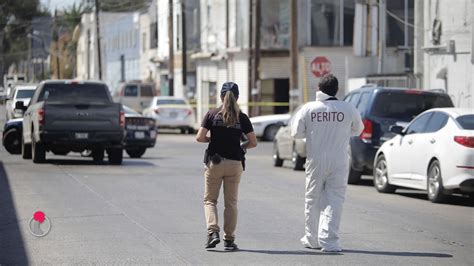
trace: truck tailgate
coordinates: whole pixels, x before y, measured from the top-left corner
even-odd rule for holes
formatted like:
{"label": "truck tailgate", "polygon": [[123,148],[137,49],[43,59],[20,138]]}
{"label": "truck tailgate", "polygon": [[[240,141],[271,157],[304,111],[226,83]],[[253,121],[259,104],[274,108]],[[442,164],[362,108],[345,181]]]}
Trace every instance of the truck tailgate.
{"label": "truck tailgate", "polygon": [[115,131],[120,129],[120,115],[121,105],[117,103],[45,103],[44,107],[45,117],[44,131],[69,131],[80,132]]}

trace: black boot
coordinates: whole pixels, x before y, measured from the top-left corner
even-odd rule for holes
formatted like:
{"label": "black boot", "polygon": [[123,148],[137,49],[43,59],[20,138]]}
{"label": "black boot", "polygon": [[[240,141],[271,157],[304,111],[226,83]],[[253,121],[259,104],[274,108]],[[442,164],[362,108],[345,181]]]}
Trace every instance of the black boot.
{"label": "black boot", "polygon": [[205,247],[206,249],[211,248],[215,248],[218,243],[220,243],[219,233],[218,232],[214,232],[210,234],[209,234],[207,238],[207,241]]}

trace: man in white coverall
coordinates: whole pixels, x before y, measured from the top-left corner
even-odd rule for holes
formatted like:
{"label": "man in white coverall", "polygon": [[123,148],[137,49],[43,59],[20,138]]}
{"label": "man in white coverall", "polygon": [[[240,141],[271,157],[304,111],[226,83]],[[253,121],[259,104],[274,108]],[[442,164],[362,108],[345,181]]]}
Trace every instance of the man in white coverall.
{"label": "man in white coverall", "polygon": [[291,126],[291,135],[296,138],[306,138],[306,148],[307,152],[306,171],[305,216],[305,236],[300,240],[306,248],[322,248],[323,252],[341,252],[338,233],[347,184],[349,165],[349,143],[350,137],[360,135],[364,127],[359,113],[355,107],[349,103],[337,100],[335,96],[338,90],[338,79],[331,74],[323,76],[319,83],[319,90],[316,94],[316,101],[305,104],[298,112]]}

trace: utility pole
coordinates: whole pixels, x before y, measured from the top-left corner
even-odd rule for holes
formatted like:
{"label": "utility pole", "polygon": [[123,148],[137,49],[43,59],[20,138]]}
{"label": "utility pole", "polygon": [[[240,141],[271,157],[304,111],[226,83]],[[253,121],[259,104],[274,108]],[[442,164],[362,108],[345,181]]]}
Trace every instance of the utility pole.
{"label": "utility pole", "polygon": [[101,52],[100,32],[100,26],[99,15],[100,5],[99,0],[95,0],[95,12],[96,20],[97,44],[98,64],[98,68],[99,80],[102,80],[102,71]]}
{"label": "utility pole", "polygon": [[182,82],[184,90],[184,92],[186,92],[187,78],[187,45],[186,47],[187,42],[186,37],[187,37],[186,30],[186,6],[185,4],[186,0],[181,0],[181,11],[182,39]]}
{"label": "utility pole", "polygon": [[386,40],[386,35],[385,37],[386,31],[386,4],[385,0],[379,0],[379,39],[378,68],[378,72],[379,74],[383,73],[384,69],[383,68],[385,52]]}
{"label": "utility pole", "polygon": [[169,8],[168,27],[169,49],[168,76],[169,95],[174,97],[174,44],[173,23],[173,0],[169,0]]}
{"label": "utility pole", "polygon": [[298,28],[297,21],[297,16],[298,12],[297,8],[298,0],[290,0],[290,21],[291,25],[290,34],[291,39],[290,42],[290,66],[291,70],[290,75],[290,89],[289,93],[290,99],[290,112],[295,110],[298,105],[300,100],[299,97],[298,74],[298,36],[297,32]]}
{"label": "utility pole", "polygon": [[[251,77],[252,81],[252,94],[253,102],[258,102],[260,97],[260,84],[259,75],[261,48],[260,41],[261,31],[260,27],[261,23],[261,0],[253,0],[254,10],[253,31],[254,37],[253,35],[254,46],[253,53],[252,57],[253,57],[252,73]],[[259,115],[259,107],[255,105],[252,109],[252,115]]]}
{"label": "utility pole", "polygon": [[248,63],[248,78],[249,102],[253,102],[252,90],[253,86],[252,80],[252,76],[253,70],[252,72],[253,64],[253,30],[254,32],[253,25],[253,1],[255,0],[249,0],[249,36]]}
{"label": "utility pole", "polygon": [[60,73],[60,60],[59,56],[60,54],[59,41],[59,37],[60,33],[58,27],[57,10],[55,10],[55,16],[54,14],[55,19],[56,41],[56,65],[57,79],[59,79],[61,78]]}

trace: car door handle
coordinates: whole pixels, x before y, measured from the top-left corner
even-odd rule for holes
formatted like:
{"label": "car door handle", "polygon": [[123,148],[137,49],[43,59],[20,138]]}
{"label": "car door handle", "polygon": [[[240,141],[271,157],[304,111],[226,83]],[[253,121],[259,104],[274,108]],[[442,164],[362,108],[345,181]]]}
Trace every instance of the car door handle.
{"label": "car door handle", "polygon": [[430,142],[432,144],[436,143],[436,140],[435,139],[431,139]]}
{"label": "car door handle", "polygon": [[408,143],[408,144],[412,145],[410,144],[413,144],[413,140],[409,140]]}

